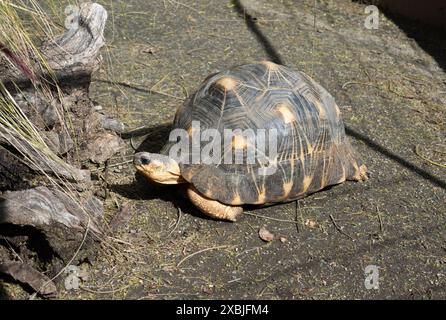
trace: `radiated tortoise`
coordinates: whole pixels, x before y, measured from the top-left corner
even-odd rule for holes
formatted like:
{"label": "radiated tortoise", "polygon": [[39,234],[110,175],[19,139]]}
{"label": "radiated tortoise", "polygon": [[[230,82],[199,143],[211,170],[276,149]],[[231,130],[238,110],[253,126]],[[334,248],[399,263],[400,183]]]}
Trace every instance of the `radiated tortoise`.
{"label": "radiated tortoise", "polygon": [[144,152],[137,153],[134,158],[135,168],[152,181],[163,184],[187,184],[187,196],[204,213],[214,218],[235,221],[242,213],[244,204],[262,205],[289,201],[301,198],[330,186],[342,183],[347,180],[359,181],[367,179],[367,169],[353,150],[346,136],[339,108],[330,94],[306,74],[272,62],[266,61],[260,63],[240,65],[209,76],[177,111],[169,140],[159,154]]}

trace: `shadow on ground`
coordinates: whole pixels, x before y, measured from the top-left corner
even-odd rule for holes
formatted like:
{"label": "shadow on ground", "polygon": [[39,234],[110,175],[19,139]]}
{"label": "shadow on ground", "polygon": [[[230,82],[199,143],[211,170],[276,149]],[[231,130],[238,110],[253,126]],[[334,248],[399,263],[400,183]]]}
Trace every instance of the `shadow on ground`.
{"label": "shadow on ground", "polygon": [[[209,219],[208,217],[202,215],[188,200],[185,194],[184,186],[180,185],[165,186],[149,182],[142,174],[135,172],[135,179],[132,183],[118,184],[110,185],[110,190],[119,194],[127,199],[140,200],[148,200],[159,199],[171,203],[183,212],[200,218]],[[168,139],[171,128],[171,124],[166,124],[150,127],[146,127],[128,132],[121,136],[125,139],[131,140],[139,137],[143,137],[143,141],[136,148],[135,152],[145,152],[158,153]]]}
{"label": "shadow on ground", "polygon": [[446,46],[446,30],[439,27],[432,27],[406,17],[386,11],[384,11],[385,16],[392,21],[406,34],[408,38],[412,39],[427,53],[435,59],[440,67],[446,72],[446,53],[444,49]]}

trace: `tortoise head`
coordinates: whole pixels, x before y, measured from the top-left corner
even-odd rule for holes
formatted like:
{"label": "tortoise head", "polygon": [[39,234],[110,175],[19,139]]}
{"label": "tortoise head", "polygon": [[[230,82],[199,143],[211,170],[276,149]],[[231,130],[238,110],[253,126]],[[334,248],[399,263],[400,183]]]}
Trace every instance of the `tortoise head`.
{"label": "tortoise head", "polygon": [[147,177],[148,179],[157,183],[166,184],[174,184],[183,183],[184,181],[181,175],[180,170],[178,163],[174,160],[165,155],[158,154],[145,152],[135,153],[133,163],[137,171],[138,171]]}

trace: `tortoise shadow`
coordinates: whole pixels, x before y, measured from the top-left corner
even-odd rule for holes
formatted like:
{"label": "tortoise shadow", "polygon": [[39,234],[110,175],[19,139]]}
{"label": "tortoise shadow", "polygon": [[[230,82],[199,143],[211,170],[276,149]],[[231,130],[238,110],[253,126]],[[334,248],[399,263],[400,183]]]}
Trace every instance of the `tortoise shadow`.
{"label": "tortoise shadow", "polygon": [[[139,173],[136,173],[134,182],[130,184],[118,184],[109,186],[112,191],[128,199],[135,200],[153,200],[158,199],[173,204],[175,208],[181,209],[181,212],[204,220],[215,221],[220,221],[220,220],[209,217],[198,210],[187,197],[185,193],[185,187],[180,185],[159,185],[151,182]],[[272,203],[263,205],[247,204],[243,205],[243,210],[249,212],[259,209],[279,206],[294,202],[301,199],[297,199],[278,203]],[[334,186],[329,186],[323,190],[330,190]]]}
{"label": "tortoise shadow", "polygon": [[135,179],[134,183],[109,185],[110,190],[130,200],[153,200],[158,199],[163,201],[172,203],[175,207],[179,209],[184,213],[207,220],[213,220],[212,218],[208,217],[202,213],[190,202],[185,193],[185,187],[181,185],[162,185],[153,183],[148,180],[140,173],[135,173]]}
{"label": "tortoise shadow", "polygon": [[[172,204],[183,212],[196,217],[213,220],[203,214],[190,202],[185,193],[184,186],[180,185],[162,185],[150,182],[141,173],[135,172],[135,179],[133,183],[109,185],[112,191],[128,199],[137,200],[150,200],[159,199]],[[167,123],[151,127],[146,127],[138,129],[122,134],[122,138],[127,139],[132,139],[144,136],[143,140],[136,149],[135,152],[147,152],[156,153],[160,151],[164,144],[168,139],[172,125]]]}

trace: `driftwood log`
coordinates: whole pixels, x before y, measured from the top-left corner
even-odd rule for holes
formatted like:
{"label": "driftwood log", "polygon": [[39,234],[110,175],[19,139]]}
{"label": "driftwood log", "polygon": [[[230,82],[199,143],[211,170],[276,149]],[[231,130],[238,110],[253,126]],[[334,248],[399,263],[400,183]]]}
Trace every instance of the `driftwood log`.
{"label": "driftwood log", "polygon": [[[94,196],[94,185],[91,180],[90,171],[82,169],[86,162],[100,164],[105,162],[121,149],[122,141],[118,134],[108,129],[108,119],[105,115],[98,113],[88,94],[92,73],[100,67],[101,61],[100,50],[104,43],[104,30],[108,12],[101,6],[94,3],[82,3],[75,26],[57,38],[48,40],[39,48],[50,69],[43,68],[37,57],[31,57],[30,61],[35,61],[35,65],[25,65],[0,43],[0,79],[21,110],[32,123],[49,148],[58,158],[49,157],[33,147],[31,143],[0,124],[0,245],[14,249],[14,255],[4,257],[0,249],[0,271],[19,281],[30,278],[36,279],[36,273],[26,276],[26,270],[45,272],[50,278],[58,274],[64,266],[94,259],[95,248],[104,233],[102,225],[103,208],[102,201]],[[33,280],[29,285],[34,289],[39,281]],[[54,185],[55,180],[63,183]],[[21,268],[18,263],[25,264]]]}

